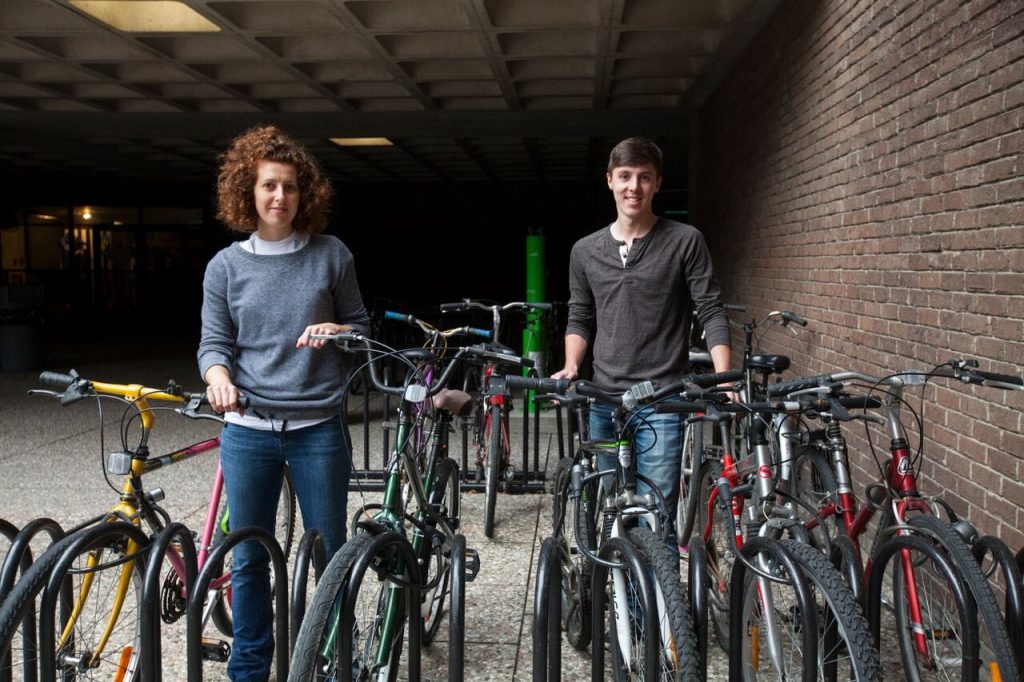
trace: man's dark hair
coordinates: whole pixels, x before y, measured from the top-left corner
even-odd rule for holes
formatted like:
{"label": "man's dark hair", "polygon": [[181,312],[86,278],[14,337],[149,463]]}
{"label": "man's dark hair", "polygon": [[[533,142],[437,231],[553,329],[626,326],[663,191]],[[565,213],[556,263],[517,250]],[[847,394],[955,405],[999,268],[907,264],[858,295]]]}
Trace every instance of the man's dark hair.
{"label": "man's dark hair", "polygon": [[607,172],[611,173],[614,168],[624,166],[641,166],[649,163],[653,165],[658,175],[662,175],[663,154],[658,146],[649,139],[641,137],[630,137],[621,141],[610,151]]}

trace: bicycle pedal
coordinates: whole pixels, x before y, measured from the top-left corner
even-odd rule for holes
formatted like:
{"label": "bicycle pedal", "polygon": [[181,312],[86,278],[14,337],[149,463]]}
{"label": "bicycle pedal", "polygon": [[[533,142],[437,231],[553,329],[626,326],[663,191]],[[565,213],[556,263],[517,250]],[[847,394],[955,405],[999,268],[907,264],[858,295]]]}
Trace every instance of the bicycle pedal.
{"label": "bicycle pedal", "polygon": [[476,577],[480,569],[480,560],[478,551],[474,548],[466,548],[465,569],[466,574],[465,578],[467,582],[472,582]]}
{"label": "bicycle pedal", "polygon": [[206,661],[227,662],[230,656],[231,648],[230,644],[226,641],[203,638],[201,643],[202,649],[202,659]]}

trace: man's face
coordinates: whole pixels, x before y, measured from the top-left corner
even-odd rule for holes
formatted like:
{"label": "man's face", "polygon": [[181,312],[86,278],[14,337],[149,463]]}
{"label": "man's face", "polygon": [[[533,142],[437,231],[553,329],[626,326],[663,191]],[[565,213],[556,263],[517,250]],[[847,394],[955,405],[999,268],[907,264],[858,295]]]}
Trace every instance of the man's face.
{"label": "man's face", "polygon": [[616,166],[611,172],[606,174],[608,185],[613,194],[619,215],[631,218],[637,218],[652,214],[652,204],[654,195],[660,190],[661,178],[653,164],[648,163],[640,166]]}

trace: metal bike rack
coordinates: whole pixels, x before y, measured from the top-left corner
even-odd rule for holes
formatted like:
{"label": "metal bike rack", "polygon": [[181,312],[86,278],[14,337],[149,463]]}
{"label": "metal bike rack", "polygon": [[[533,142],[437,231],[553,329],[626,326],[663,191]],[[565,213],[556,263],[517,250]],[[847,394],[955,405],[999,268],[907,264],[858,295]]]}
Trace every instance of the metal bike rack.
{"label": "metal bike rack", "polygon": [[1006,543],[995,536],[983,536],[976,539],[972,545],[972,552],[980,564],[987,553],[991,553],[994,563],[1002,570],[1006,588],[1004,618],[1019,669],[1024,669],[1024,624],[1021,619],[1024,615],[1024,585],[1016,559]]}
{"label": "metal bike rack", "polygon": [[305,531],[298,546],[292,583],[290,613],[289,652],[293,652],[299,629],[306,611],[306,585],[308,581],[309,569],[311,562],[314,569],[315,582],[318,583],[323,574],[326,563],[326,557],[323,537],[318,529],[312,528]]}
{"label": "metal bike rack", "polygon": [[[875,649],[880,647],[880,625],[882,605],[881,595],[885,570],[891,559],[900,551],[917,551],[928,557],[933,564],[944,576],[956,603],[958,610],[963,613],[968,600],[973,600],[951,562],[939,548],[920,535],[897,535],[886,541],[877,552],[869,574],[866,594],[868,623]],[[974,661],[965,661],[964,666],[968,669],[977,669],[980,663],[976,657]]]}
{"label": "metal bike rack", "polygon": [[461,534],[457,534],[453,537],[450,570],[450,596],[449,619],[448,662],[448,682],[462,682],[464,678],[465,650],[465,595],[466,573],[466,537]]}
{"label": "metal bike rack", "polygon": [[[627,565],[640,586],[638,607],[643,610],[645,621],[645,630],[650,633],[659,633],[659,628],[655,594],[650,574],[636,547],[627,541],[620,538],[610,538],[601,547],[598,557],[606,561],[612,561],[613,554],[621,554],[623,564]],[[604,584],[611,569],[606,565],[595,562],[592,581],[592,640],[591,644],[592,662],[591,682],[599,682],[604,680],[604,622],[606,597]],[[656,679],[660,653],[660,637],[656,635],[646,638],[645,663],[644,679]]]}
{"label": "metal bike rack", "polygon": [[561,577],[560,550],[557,538],[547,537],[542,543],[538,559],[532,631],[533,657],[533,682],[558,682],[561,678]]}
{"label": "metal bike rack", "polygon": [[[46,532],[51,536],[51,545],[62,539],[65,533],[60,524],[50,518],[40,518],[29,522],[19,531],[11,524],[5,521],[1,531],[12,543],[0,569],[0,602],[14,586],[18,572],[23,576],[33,562],[29,543],[41,532]],[[23,657],[23,682],[36,682],[37,676],[34,653],[37,649],[37,633],[35,611],[29,610],[22,622],[22,650],[26,653]],[[11,682],[12,676],[11,655],[8,650],[0,659],[0,682]],[[15,535],[9,534],[12,529]]]}
{"label": "metal bike rack", "polygon": [[215,578],[228,553],[239,543],[248,540],[258,540],[270,554],[274,577],[273,593],[274,600],[276,676],[279,681],[287,679],[289,666],[288,593],[286,560],[278,542],[270,532],[258,527],[247,527],[230,532],[212,551],[196,579],[194,588],[188,596],[186,623],[187,631],[187,674],[189,682],[202,682],[202,610],[210,582]]}
{"label": "metal bike rack", "polygon": [[831,542],[830,562],[842,574],[849,586],[857,602],[866,610],[864,602],[864,577],[859,552],[849,536],[839,533]]}
{"label": "metal bike rack", "polygon": [[[354,562],[350,570],[349,579],[354,584],[360,584],[373,559],[379,551],[391,545],[396,546],[401,555],[402,562],[409,574],[409,582],[401,587],[405,593],[408,610],[408,621],[409,645],[407,650],[408,682],[419,682],[421,674],[421,633],[420,590],[421,580],[417,558],[409,541],[403,536],[397,533],[385,533],[375,537]],[[355,601],[358,597],[358,590],[348,590],[341,621],[342,628],[351,627],[348,615],[354,613]],[[351,660],[345,660],[346,647],[342,646],[343,657],[340,664],[342,669],[351,668]]]}
{"label": "metal bike rack", "polygon": [[[51,572],[40,603],[39,624],[39,651],[44,652],[52,652],[56,650],[55,633],[55,609],[58,597],[61,597],[61,626],[70,616],[71,603],[70,585],[65,574],[71,564],[82,551],[105,540],[117,538],[126,538],[139,546],[139,557],[146,551],[149,539],[141,529],[127,522],[106,522],[81,530],[64,550]],[[56,681],[56,661],[52,655],[41,655],[39,659],[41,682]]]}
{"label": "metal bike rack", "polygon": [[155,539],[148,552],[142,590],[140,622],[140,674],[141,682],[160,682],[162,678],[162,645],[160,636],[161,618],[161,589],[160,576],[163,566],[163,560],[173,541],[177,540],[180,546],[185,573],[184,587],[186,596],[192,593],[198,570],[194,538],[188,528],[180,523],[171,523]]}
{"label": "metal bike rack", "polygon": [[699,538],[692,538],[688,545],[688,580],[690,592],[690,605],[697,641],[699,669],[706,674],[708,654],[708,599],[707,595],[710,588],[710,577],[707,570],[707,550],[703,540]]}
{"label": "metal bike rack", "polygon": [[[796,594],[798,612],[809,618],[816,613],[806,581],[792,556],[779,542],[763,537],[753,537],[739,550],[748,561],[753,561],[759,553],[769,553],[783,568]],[[745,582],[748,569],[744,562],[738,561],[734,564],[730,580],[729,661],[729,682],[742,682],[743,676],[742,649],[741,643],[745,634],[743,620],[739,616],[742,612]],[[801,627],[803,661],[817,662],[817,627]]]}

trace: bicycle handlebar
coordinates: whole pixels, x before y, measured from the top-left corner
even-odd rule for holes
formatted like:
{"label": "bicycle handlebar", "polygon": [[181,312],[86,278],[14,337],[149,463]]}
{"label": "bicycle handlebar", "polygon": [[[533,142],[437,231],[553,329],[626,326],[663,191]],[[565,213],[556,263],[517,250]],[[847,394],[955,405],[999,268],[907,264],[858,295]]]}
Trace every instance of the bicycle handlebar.
{"label": "bicycle handlebar", "polygon": [[[74,369],[67,374],[53,371],[43,371],[38,378],[42,384],[62,389],[60,400],[62,406],[69,405],[96,394],[112,395],[132,401],[155,400],[189,404],[185,411],[192,411],[209,404],[206,392],[188,392],[183,390],[174,381],[170,381],[167,387],[163,389],[150,388],[139,384],[119,384],[89,380],[79,376]],[[238,407],[245,410],[250,403],[248,396],[239,396]]]}
{"label": "bicycle handlebar", "polygon": [[385,319],[404,322],[412,326],[417,326],[425,333],[432,336],[435,335],[446,338],[454,335],[461,334],[473,335],[487,339],[491,339],[491,331],[489,330],[467,326],[459,327],[446,330],[438,330],[432,325],[410,314],[405,314],[385,309],[384,314]]}
{"label": "bicycle handlebar", "polygon": [[950,362],[954,367],[940,366],[928,371],[904,371],[888,377],[878,377],[859,372],[847,371],[816,375],[779,382],[768,387],[768,396],[775,397],[786,395],[797,391],[826,386],[839,382],[856,379],[875,385],[885,385],[902,386],[908,383],[917,383],[907,380],[913,377],[919,377],[923,380],[931,376],[953,378],[965,383],[1012,390],[1024,390],[1024,381],[1021,377],[978,370],[971,363],[977,363],[971,360],[958,360]]}
{"label": "bicycle handlebar", "polygon": [[513,302],[505,304],[488,304],[481,301],[469,299],[464,299],[463,301],[455,303],[446,303],[440,304],[440,308],[441,312],[451,312],[471,310],[476,309],[481,310],[492,311],[496,310],[505,311],[515,309],[530,309],[548,311],[552,309],[552,303],[536,302]]}
{"label": "bicycle handlebar", "polygon": [[[627,391],[620,393],[611,392],[586,380],[579,380],[574,383],[575,393],[609,404],[632,409],[641,404],[651,403],[674,394],[685,395],[695,387],[705,388],[742,379],[743,373],[739,370],[731,370],[726,372],[688,375],[681,380],[655,390],[651,382],[641,382],[630,387]],[[523,377],[506,375],[505,380],[510,387],[534,390],[546,393],[565,393],[572,382],[552,379]]]}

